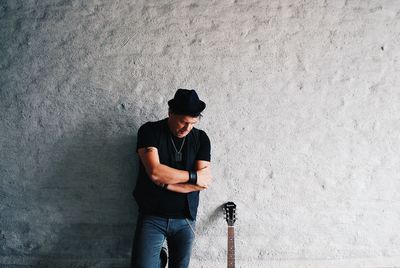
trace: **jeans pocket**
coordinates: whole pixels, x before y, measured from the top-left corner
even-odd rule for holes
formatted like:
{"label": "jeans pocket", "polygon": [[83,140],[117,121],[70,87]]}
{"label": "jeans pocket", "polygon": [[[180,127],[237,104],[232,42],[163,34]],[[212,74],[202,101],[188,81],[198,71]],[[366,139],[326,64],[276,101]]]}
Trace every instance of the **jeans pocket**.
{"label": "jeans pocket", "polygon": [[194,220],[189,219],[185,218],[185,219],[193,234],[195,236],[196,221]]}

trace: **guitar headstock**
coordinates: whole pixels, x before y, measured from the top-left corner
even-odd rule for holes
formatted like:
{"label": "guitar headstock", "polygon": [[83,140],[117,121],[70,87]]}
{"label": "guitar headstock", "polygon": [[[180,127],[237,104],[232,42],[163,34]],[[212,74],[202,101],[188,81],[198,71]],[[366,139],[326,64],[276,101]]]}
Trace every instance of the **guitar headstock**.
{"label": "guitar headstock", "polygon": [[236,204],[232,202],[226,202],[223,209],[224,210],[225,218],[228,224],[228,226],[233,226],[236,220]]}

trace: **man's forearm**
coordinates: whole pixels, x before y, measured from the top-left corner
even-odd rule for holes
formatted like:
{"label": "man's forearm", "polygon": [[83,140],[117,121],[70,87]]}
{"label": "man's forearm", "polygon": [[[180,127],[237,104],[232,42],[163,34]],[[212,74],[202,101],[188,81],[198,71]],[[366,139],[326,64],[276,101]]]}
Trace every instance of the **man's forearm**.
{"label": "man's forearm", "polygon": [[[162,164],[158,164],[149,169],[148,172],[153,182],[158,185],[173,185],[185,183],[196,184],[191,181],[189,183],[189,176],[190,178],[189,171],[172,168],[166,165]],[[203,187],[200,189],[195,188],[194,190],[201,190],[206,188],[211,181],[211,174],[209,162],[203,161],[196,161],[196,169],[197,171],[195,175],[197,178],[197,186]]]}
{"label": "man's forearm", "polygon": [[168,166],[166,165],[160,164],[153,168],[151,172],[151,177],[153,181],[159,184],[169,184],[167,185],[173,184],[186,183],[189,179],[189,172],[184,170],[175,169]]}
{"label": "man's forearm", "polygon": [[206,189],[206,187],[203,187],[196,185],[186,183],[182,183],[180,184],[176,184],[168,185],[166,189],[170,191],[182,193],[188,193],[196,191],[200,191]]}

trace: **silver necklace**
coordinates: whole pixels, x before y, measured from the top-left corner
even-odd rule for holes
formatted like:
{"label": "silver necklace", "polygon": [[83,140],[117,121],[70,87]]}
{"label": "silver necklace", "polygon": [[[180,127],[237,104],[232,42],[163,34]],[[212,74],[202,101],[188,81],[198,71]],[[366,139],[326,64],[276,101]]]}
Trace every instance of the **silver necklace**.
{"label": "silver necklace", "polygon": [[175,152],[175,161],[177,162],[181,162],[182,160],[182,154],[181,152],[185,141],[186,135],[183,139],[183,141],[179,150],[180,151],[178,151],[172,138],[172,136],[170,136],[171,141],[173,145]]}

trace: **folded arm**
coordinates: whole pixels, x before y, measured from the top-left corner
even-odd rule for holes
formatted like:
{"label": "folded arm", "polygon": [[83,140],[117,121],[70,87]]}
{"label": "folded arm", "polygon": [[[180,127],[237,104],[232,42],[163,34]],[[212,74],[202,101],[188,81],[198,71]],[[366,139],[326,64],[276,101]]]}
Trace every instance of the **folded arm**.
{"label": "folded arm", "polygon": [[138,153],[147,173],[152,181],[158,185],[163,184],[170,184],[183,183],[189,181],[189,175],[187,171],[172,168],[166,165],[161,164],[159,159],[158,152],[157,148],[153,147],[142,148],[138,149]]}
{"label": "folded arm", "polygon": [[[197,184],[197,185],[190,184],[186,183],[181,183],[177,184],[167,185],[167,189],[171,191],[183,193],[187,193],[195,191],[199,191],[204,190],[208,188],[208,184],[203,185],[201,186]],[[210,162],[206,161],[198,160],[196,162],[196,169],[199,173],[200,170],[210,169]]]}
{"label": "folded arm", "polygon": [[196,167],[198,179],[198,184],[194,185],[186,183],[189,179],[189,173],[188,171],[172,168],[166,165],[161,164],[159,159],[158,152],[157,148],[153,147],[146,147],[138,149],[138,153],[148,175],[153,182],[158,185],[163,185],[168,184],[167,189],[171,191],[180,192],[186,193],[194,191],[198,191],[206,189],[211,180],[210,162],[206,161],[196,161]]}

